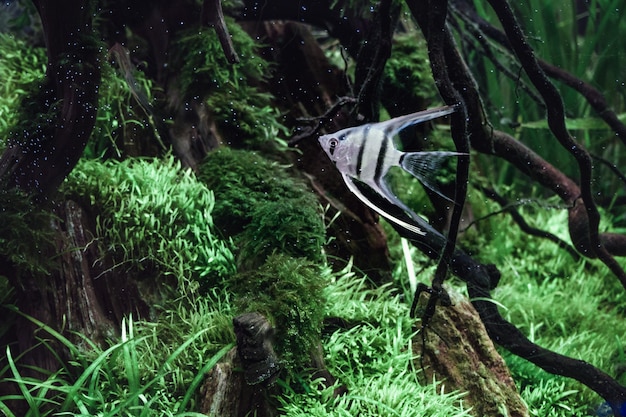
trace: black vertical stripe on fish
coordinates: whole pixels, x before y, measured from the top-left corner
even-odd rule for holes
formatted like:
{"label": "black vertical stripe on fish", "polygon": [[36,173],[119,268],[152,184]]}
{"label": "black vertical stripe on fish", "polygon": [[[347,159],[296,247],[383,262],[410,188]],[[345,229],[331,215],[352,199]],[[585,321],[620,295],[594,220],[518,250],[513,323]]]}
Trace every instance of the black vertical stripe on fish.
{"label": "black vertical stripe on fish", "polygon": [[373,178],[375,183],[379,184],[380,179],[385,173],[385,157],[387,152],[387,148],[389,141],[383,140],[380,147],[377,160],[375,173]]}
{"label": "black vertical stripe on fish", "polygon": [[355,173],[357,176],[360,175],[362,168],[362,163],[365,151],[365,147],[366,137],[369,130],[368,129],[364,129],[362,135],[360,139],[359,150],[357,158],[356,172]]}

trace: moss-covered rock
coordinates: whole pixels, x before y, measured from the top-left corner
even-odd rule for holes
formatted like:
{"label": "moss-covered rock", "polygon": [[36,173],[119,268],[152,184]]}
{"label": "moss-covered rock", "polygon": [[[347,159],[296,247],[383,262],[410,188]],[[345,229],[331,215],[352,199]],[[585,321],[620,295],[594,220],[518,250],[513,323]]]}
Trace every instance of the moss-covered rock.
{"label": "moss-covered rock", "polygon": [[241,312],[257,312],[267,317],[276,330],[275,341],[276,352],[287,368],[304,365],[310,362],[311,351],[319,342],[324,312],[325,302],[322,289],[327,285],[319,266],[301,258],[295,258],[282,254],[274,254],[259,268],[239,274],[228,283],[229,290],[235,297],[236,309]]}
{"label": "moss-covered rock", "polygon": [[291,176],[284,166],[268,160],[253,152],[226,148],[221,148],[209,155],[200,168],[200,178],[215,194],[215,208],[213,212],[215,222],[225,235],[232,236],[239,249],[238,264],[243,270],[261,266],[270,254],[277,252],[318,262],[322,262],[322,248],[325,238],[325,231],[317,200],[302,182]]}

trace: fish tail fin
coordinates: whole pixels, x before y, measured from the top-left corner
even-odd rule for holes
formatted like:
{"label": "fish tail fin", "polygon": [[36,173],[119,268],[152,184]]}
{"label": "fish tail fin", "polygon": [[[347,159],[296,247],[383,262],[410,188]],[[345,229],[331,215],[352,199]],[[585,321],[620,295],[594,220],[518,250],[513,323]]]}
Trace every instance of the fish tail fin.
{"label": "fish tail fin", "polygon": [[[443,194],[438,183],[454,181],[455,176],[455,172],[446,166],[452,157],[465,156],[469,154],[447,151],[432,151],[428,152],[410,152],[403,154],[400,160],[401,167],[419,180],[427,188],[449,201],[453,201],[451,198]],[[448,181],[440,181],[442,179]]]}

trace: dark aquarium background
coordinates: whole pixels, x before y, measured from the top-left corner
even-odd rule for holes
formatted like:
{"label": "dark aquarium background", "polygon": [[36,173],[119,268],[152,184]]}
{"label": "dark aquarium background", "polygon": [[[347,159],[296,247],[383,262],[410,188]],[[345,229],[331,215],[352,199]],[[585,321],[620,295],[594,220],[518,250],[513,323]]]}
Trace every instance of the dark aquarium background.
{"label": "dark aquarium background", "polygon": [[[241,0],[19,0],[0,3],[0,409],[5,416],[526,416],[626,416],[626,172],[626,10],[621,0],[559,1]],[[370,123],[356,145],[341,155],[347,165],[334,164],[317,140],[321,136]],[[457,152],[443,164],[424,163],[421,181],[389,157],[393,148],[403,152]],[[377,123],[443,105],[455,107],[449,115],[376,136]],[[368,175],[377,181],[374,188],[362,182]]]}

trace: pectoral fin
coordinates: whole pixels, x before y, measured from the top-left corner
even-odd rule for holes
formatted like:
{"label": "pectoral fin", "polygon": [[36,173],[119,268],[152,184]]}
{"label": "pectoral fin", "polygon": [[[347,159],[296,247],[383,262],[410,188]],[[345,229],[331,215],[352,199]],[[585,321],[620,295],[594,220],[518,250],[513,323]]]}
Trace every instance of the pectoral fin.
{"label": "pectoral fin", "polygon": [[420,235],[425,235],[426,233],[416,226],[408,223],[393,216],[382,209],[376,205],[363,194],[359,189],[354,182],[354,179],[347,175],[342,173],[342,176],[349,190],[367,206],[374,211],[389,221],[394,223],[402,227],[408,231]]}

